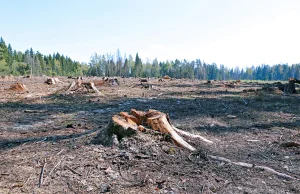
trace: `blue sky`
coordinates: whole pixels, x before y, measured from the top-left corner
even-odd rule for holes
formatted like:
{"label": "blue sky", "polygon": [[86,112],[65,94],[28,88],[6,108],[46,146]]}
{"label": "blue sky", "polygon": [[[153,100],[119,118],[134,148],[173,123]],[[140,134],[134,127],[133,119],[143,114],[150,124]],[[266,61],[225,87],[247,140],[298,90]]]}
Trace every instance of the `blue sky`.
{"label": "blue sky", "polygon": [[28,0],[24,1],[14,0],[0,0],[0,34],[7,43],[11,43],[14,49],[24,51],[30,47],[44,54],[59,52],[70,57],[75,60],[88,62],[91,55],[96,52],[100,54],[113,53],[119,48],[123,53],[134,55],[137,51],[143,60],[150,59],[166,60],[183,59],[192,60],[199,58],[209,63],[213,62],[232,67],[236,66],[245,67],[264,63],[268,64],[287,63],[300,63],[300,0],[294,0],[72,0]]}

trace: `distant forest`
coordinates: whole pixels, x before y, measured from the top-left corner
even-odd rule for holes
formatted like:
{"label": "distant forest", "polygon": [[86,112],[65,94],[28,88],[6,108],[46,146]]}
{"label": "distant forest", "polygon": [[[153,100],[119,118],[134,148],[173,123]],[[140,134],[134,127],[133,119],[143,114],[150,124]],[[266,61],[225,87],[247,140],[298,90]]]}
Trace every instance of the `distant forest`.
{"label": "distant forest", "polygon": [[156,59],[152,61],[142,61],[138,54],[133,58],[130,54],[127,58],[126,54],[122,56],[119,49],[113,54],[98,54],[96,53],[92,55],[88,64],[72,60],[71,58],[59,53],[50,54],[46,55],[32,49],[29,49],[24,52],[14,50],[10,44],[6,44],[1,36],[0,43],[0,75],[5,75],[9,74],[16,75],[30,75],[67,76],[113,76],[136,77],[161,77],[165,75],[176,78],[185,78],[207,80],[235,80],[239,79],[246,80],[286,80],[291,77],[300,78],[300,63],[291,65],[285,64],[279,64],[271,65],[265,64],[255,67],[241,68],[237,67],[233,68],[229,68],[222,65],[218,65],[214,63],[210,64],[204,62],[198,59],[192,61],[184,60],[181,61],[177,59],[173,61],[159,61]]}

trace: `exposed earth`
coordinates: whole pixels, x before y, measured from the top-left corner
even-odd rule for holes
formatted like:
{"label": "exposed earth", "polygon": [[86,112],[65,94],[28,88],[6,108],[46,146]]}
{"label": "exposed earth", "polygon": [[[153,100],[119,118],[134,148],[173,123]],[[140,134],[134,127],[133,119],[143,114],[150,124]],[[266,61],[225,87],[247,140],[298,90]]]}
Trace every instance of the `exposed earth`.
{"label": "exposed earth", "polygon": [[[235,85],[219,81],[208,83],[200,80],[174,79],[159,81],[159,79],[149,79],[150,88],[142,87],[138,78],[118,78],[119,84],[105,84],[96,88],[105,96],[82,89],[66,93],[68,87],[74,79],[59,76],[59,82],[53,85],[45,84],[47,77],[2,77],[0,83],[0,193],[147,193],[287,193],[300,193],[300,148],[296,143],[300,143],[300,94],[285,95],[270,84],[246,81]],[[198,150],[193,153],[184,148],[178,147],[166,135],[148,134],[140,132],[136,136],[126,137],[112,145],[106,145],[101,138],[101,132],[109,126],[112,116],[122,111],[129,111],[133,108],[141,110],[155,109],[168,114],[173,125],[183,130],[200,135],[214,142],[211,146],[199,140],[186,140]],[[270,167],[277,171],[296,178],[291,180],[280,177],[272,173],[254,168],[247,168],[206,158],[207,154],[226,158],[236,162],[243,162]],[[27,91],[13,91],[9,87],[18,81],[27,87]],[[84,78],[90,80],[102,80],[102,78]],[[260,90],[265,86],[269,86],[267,90]],[[295,144],[286,144],[293,141]]]}

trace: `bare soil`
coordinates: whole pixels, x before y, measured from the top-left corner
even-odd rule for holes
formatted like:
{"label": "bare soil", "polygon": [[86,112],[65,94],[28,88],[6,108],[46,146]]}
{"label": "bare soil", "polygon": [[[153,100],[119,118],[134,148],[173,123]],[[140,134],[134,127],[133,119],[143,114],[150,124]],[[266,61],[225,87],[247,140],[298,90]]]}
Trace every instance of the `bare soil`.
{"label": "bare soil", "polygon": [[[106,96],[101,96],[81,88],[68,94],[64,93],[73,79],[59,78],[60,82],[54,85],[45,85],[46,77],[23,78],[19,77],[9,77],[0,79],[0,193],[144,193],[300,193],[300,148],[281,146],[287,142],[300,142],[300,94],[285,95],[277,90],[260,90],[254,91],[248,89],[261,89],[264,85],[257,83],[243,83],[229,87],[221,81],[208,84],[206,81],[179,79],[165,80],[161,82],[157,79],[148,80],[152,87],[146,89],[140,85],[139,79],[131,78],[118,78],[120,85],[105,85],[96,87]],[[181,129],[201,135],[214,142],[212,146],[200,141],[188,140],[198,151],[191,154],[188,150],[175,146],[167,136],[139,133],[135,136],[127,137],[112,145],[106,144],[101,134],[108,126],[112,116],[122,111],[129,111],[133,108],[140,110],[155,109],[169,114],[172,124]],[[296,180],[286,180],[268,172],[252,168],[246,168],[212,160],[206,157],[207,154],[224,157],[237,162],[245,162],[257,165],[267,166],[296,178]],[[19,92],[10,90],[10,86],[18,81],[26,85],[29,91]],[[89,80],[99,80],[102,78],[89,78]]]}

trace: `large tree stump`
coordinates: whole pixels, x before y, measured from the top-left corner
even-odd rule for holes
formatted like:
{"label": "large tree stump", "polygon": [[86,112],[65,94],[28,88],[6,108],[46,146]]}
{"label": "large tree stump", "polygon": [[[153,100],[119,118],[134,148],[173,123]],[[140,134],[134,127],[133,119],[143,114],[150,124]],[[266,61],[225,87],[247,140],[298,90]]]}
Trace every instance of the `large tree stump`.
{"label": "large tree stump", "polygon": [[155,131],[159,132],[162,134],[169,134],[173,140],[175,144],[180,146],[186,148],[191,151],[195,151],[196,149],[185,141],[179,134],[180,134],[188,138],[196,138],[207,143],[214,143],[199,135],[194,135],[185,131],[178,129],[171,124],[168,115],[159,111],[150,109],[148,112],[139,111],[132,109],[130,114],[126,112],[120,112],[119,114],[112,117],[112,123],[108,131],[113,134],[117,135],[118,139],[128,136],[135,135],[139,131],[148,131],[150,130],[142,125],[144,124],[150,127]]}
{"label": "large tree stump", "polygon": [[284,92],[285,93],[290,93],[288,94],[295,93],[296,93],[295,84],[296,83],[300,84],[300,80],[298,80],[294,78],[290,78],[289,81],[289,83],[285,84],[280,84],[278,85],[278,89]]}
{"label": "large tree stump", "polygon": [[285,84],[284,91],[284,93],[296,93],[295,86],[295,80],[294,79],[290,79],[288,84]]}
{"label": "large tree stump", "polygon": [[[77,81],[73,81],[69,86],[66,92],[68,93],[69,92],[72,90],[82,88],[82,87],[85,88],[89,91],[91,89],[97,93],[99,95],[103,95],[104,97],[104,94],[99,91],[96,87],[94,82],[84,82],[83,83],[82,78],[78,79]],[[99,84],[99,82],[96,83]]]}

